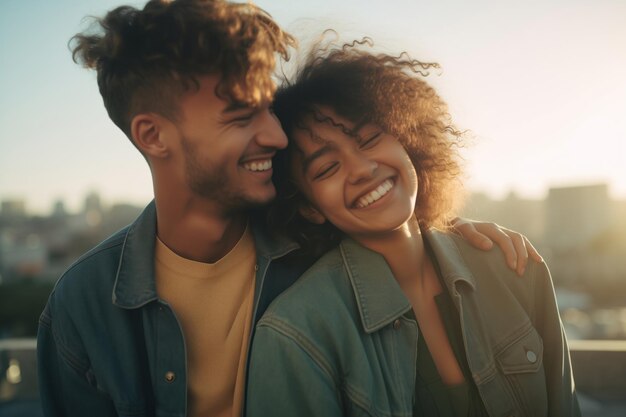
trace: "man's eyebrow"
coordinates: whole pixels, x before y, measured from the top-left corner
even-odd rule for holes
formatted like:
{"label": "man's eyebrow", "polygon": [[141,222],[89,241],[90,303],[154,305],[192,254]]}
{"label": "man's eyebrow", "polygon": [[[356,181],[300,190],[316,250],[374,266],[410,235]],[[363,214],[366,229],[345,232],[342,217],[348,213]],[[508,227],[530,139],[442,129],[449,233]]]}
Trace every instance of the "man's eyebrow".
{"label": "man's eyebrow", "polygon": [[304,158],[302,162],[302,172],[304,176],[309,166],[317,159],[328,153],[334,151],[335,147],[328,143],[325,143],[323,146]]}
{"label": "man's eyebrow", "polygon": [[250,110],[255,112],[256,108],[240,103],[234,102],[232,102],[226,106],[222,111],[223,114],[232,113],[237,111],[249,109]]}
{"label": "man's eyebrow", "polygon": [[272,101],[267,100],[263,100],[255,104],[247,104],[243,102],[231,101],[228,104],[222,111],[222,113],[231,113],[244,110],[248,110],[254,112],[260,111],[266,108],[271,107]]}
{"label": "man's eyebrow", "polygon": [[248,115],[252,115],[259,111],[259,108],[250,106],[240,103],[232,102],[225,107],[220,113],[218,117],[218,122],[222,125],[226,125],[236,120],[240,117],[248,117]]}

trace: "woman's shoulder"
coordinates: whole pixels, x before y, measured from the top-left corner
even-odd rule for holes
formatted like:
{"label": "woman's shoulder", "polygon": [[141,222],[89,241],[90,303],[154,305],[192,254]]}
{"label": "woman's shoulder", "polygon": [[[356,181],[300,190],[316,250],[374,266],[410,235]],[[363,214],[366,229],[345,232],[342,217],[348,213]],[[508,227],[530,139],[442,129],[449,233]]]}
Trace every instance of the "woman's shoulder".
{"label": "woman's shoulder", "polygon": [[546,264],[533,261],[529,259],[524,273],[520,276],[508,266],[504,255],[497,245],[487,251],[476,248],[463,238],[453,233],[444,232],[434,229],[430,229],[427,234],[427,238],[432,246],[443,273],[444,277],[461,277],[478,289],[498,283],[510,288],[515,291],[530,291],[538,282],[551,284],[551,278]]}
{"label": "woman's shoulder", "polygon": [[339,249],[335,248],[325,254],[312,265],[295,283],[276,298],[269,307],[262,318],[260,323],[268,324],[277,320],[298,327],[311,325],[312,321],[321,324],[326,320],[334,321],[342,316],[351,316],[354,309],[354,296]]}
{"label": "woman's shoulder", "polygon": [[[516,310],[518,305],[531,317],[536,306],[537,297],[553,297],[553,286],[550,274],[545,263],[540,263],[529,260],[524,273],[520,276],[508,266],[503,253],[496,245],[489,251],[477,249],[460,237],[454,234],[437,231],[429,231],[428,238],[435,252],[444,281],[453,292],[458,290],[467,295],[471,295],[481,307],[484,312],[495,314],[501,314],[506,311]],[[471,291],[464,291],[460,288],[466,284]]]}

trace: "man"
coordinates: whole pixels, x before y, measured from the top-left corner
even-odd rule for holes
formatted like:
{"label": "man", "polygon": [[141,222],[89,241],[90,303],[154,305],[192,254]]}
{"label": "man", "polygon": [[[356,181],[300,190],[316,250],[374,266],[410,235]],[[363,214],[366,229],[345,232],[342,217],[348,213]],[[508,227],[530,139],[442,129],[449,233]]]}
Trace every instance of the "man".
{"label": "man", "polygon": [[[248,352],[253,326],[270,302],[296,279],[312,260],[297,258],[297,244],[269,233],[257,210],[274,198],[275,190],[271,180],[273,154],[286,146],[287,139],[269,108],[275,88],[271,78],[276,52],[286,58],[294,42],[268,15],[252,5],[203,0],[151,0],[142,10],[119,6],[100,21],[100,33],[78,34],[74,39],[74,59],[97,71],[99,88],[109,115],[146,159],[152,174],[155,198],[136,221],[81,257],[60,279],[39,321],[38,356],[42,404],[46,416],[160,415],[165,416],[239,416],[242,412]],[[524,237],[489,224],[476,224],[504,246],[513,264],[517,248],[519,270],[523,269],[527,254]],[[458,226],[480,245],[490,242],[465,221]]]}

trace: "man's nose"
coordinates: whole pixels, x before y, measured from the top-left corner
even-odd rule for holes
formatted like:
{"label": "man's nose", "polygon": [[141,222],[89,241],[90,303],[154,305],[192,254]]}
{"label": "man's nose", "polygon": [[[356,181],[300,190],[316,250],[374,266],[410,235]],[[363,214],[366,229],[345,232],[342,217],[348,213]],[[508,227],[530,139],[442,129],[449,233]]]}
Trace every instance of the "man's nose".
{"label": "man's nose", "polygon": [[262,116],[263,125],[256,137],[257,142],[260,146],[269,148],[280,149],[286,148],[287,144],[287,137],[275,115],[268,110],[266,110]]}

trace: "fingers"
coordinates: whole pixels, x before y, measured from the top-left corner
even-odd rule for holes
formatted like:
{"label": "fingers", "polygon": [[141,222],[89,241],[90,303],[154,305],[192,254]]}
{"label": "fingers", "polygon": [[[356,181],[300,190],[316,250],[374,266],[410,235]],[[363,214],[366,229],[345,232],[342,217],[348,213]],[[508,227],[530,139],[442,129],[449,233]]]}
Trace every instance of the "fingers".
{"label": "fingers", "polygon": [[535,261],[539,263],[545,262],[544,261],[544,260],[537,250],[528,239],[524,236],[525,245],[528,252],[529,257],[533,259]]}
{"label": "fingers", "polygon": [[[512,269],[519,273],[518,270],[519,263],[518,265],[519,251],[523,252],[523,257],[527,257],[525,247],[519,244],[524,241],[521,239],[514,238],[517,233],[500,227],[493,223],[484,223],[476,226],[492,240],[502,251],[508,266]],[[525,269],[525,264],[523,266]]]}
{"label": "fingers", "polygon": [[502,250],[508,266],[512,269],[521,277],[524,273],[527,266],[529,257],[537,262],[543,262],[543,258],[525,236],[517,232],[500,226],[494,223],[469,220],[461,218],[457,218],[453,220],[453,230],[460,235],[472,245],[483,250],[490,250],[494,242]]}
{"label": "fingers", "polygon": [[[509,266],[515,269],[516,273],[521,277],[524,273],[527,265],[528,259],[528,252],[526,244],[527,240],[524,236],[519,233],[512,231],[508,229],[502,228],[505,234],[510,238],[516,253],[516,261],[513,262],[514,267],[510,262]],[[508,257],[507,260],[508,263]]]}
{"label": "fingers", "polygon": [[456,233],[460,235],[473,246],[483,250],[488,250],[492,248],[493,244],[492,240],[483,234],[478,231],[474,225],[475,222],[464,220],[466,219],[458,218],[453,220],[453,229]]}

